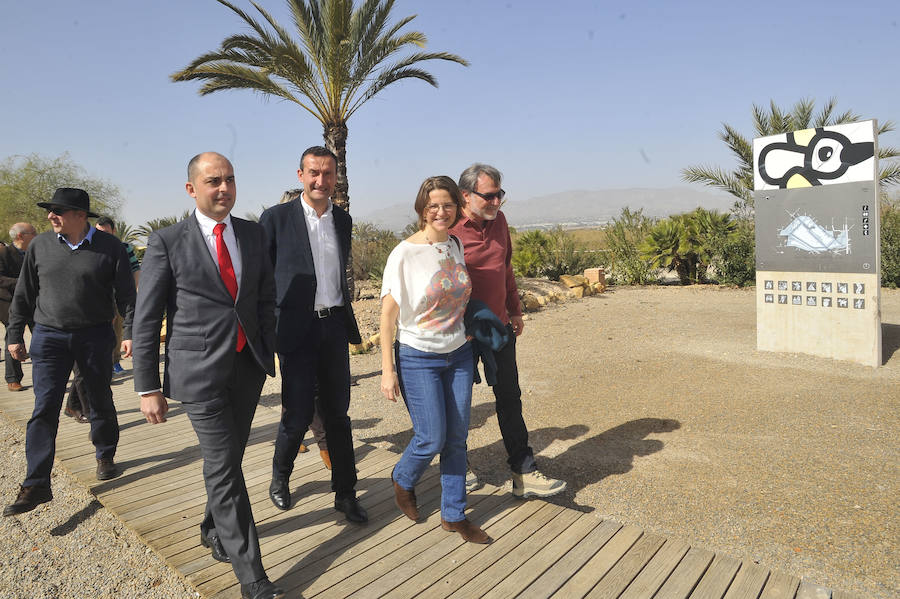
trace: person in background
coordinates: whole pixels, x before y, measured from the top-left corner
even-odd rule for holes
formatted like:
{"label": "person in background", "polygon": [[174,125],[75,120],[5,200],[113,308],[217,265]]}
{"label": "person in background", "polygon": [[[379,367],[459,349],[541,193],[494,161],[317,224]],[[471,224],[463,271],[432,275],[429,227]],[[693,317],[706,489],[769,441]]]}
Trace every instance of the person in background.
{"label": "person in background", "polygon": [[131,356],[131,332],[135,301],[135,290],[125,250],[117,239],[91,226],[87,219],[98,216],[90,211],[90,197],[83,189],[58,188],[50,201],[36,204],[46,210],[53,230],[36,236],[27,251],[11,306],[8,331],[9,353],[17,360],[25,359],[24,328],[30,320],[35,322],[30,349],[35,405],[26,429],[27,473],[16,500],[4,509],[4,516],[25,513],[52,499],[50,480],[60,413],[67,382],[74,362],[78,365],[89,388],[91,440],[95,447],[97,480],[109,480],[121,474],[113,459],[119,439],[119,427],[110,387],[111,371],[109,362],[115,337],[111,324],[116,308],[125,316],[123,350],[125,356]]}
{"label": "person in background", "polygon": [[[465,260],[472,282],[472,299],[484,302],[509,329],[509,340],[503,348],[494,352],[497,380],[493,387],[498,422],[512,472],[513,483],[512,490],[515,497],[549,497],[565,491],[566,482],[544,476],[537,468],[532,448],[528,445],[528,432],[523,418],[521,397],[516,360],[516,339],[524,330],[521,305],[511,264],[512,248],[508,225],[503,213],[500,209],[505,192],[501,187],[501,173],[492,166],[477,163],[464,170],[459,179],[459,188],[464,199],[463,215],[450,231],[462,241],[465,253]],[[467,477],[467,486],[470,490],[478,486],[477,476],[470,472]]]}
{"label": "person in background", "polygon": [[[412,521],[420,519],[414,487],[436,454],[440,454],[441,488],[441,525],[444,530],[459,533],[465,541],[484,544],[492,541],[483,530],[466,518],[466,446],[470,417],[474,367],[472,348],[466,337],[464,315],[471,289],[460,242],[448,233],[459,217],[462,201],[458,188],[450,177],[440,176],[427,178],[421,186],[414,204],[420,230],[396,246],[389,256],[383,273],[380,341],[382,357],[381,392],[388,400],[395,401],[401,392],[411,418],[414,435],[391,473],[396,505]],[[395,326],[397,349],[392,348]]]}
{"label": "person in background", "polygon": [[[132,244],[123,241],[129,260],[130,267],[134,278],[135,287],[138,288],[140,275],[140,264]],[[97,220],[95,225],[97,229],[108,233],[115,236],[116,232],[115,222],[109,216],[101,216]],[[113,360],[112,369],[114,375],[120,374],[125,371],[120,364],[121,354],[117,345],[113,352]],[[122,315],[117,313],[116,317],[113,322],[113,326],[117,336],[117,340],[121,343],[122,327]]]}
{"label": "person in background", "polygon": [[[9,232],[13,245],[0,247],[0,320],[8,333],[9,310],[27,248],[37,234],[35,229],[30,223],[20,222],[14,224]],[[5,356],[5,374],[8,390],[16,392],[25,390],[21,383],[23,377],[21,363],[10,356],[8,348],[8,336],[5,332],[4,352]]]}

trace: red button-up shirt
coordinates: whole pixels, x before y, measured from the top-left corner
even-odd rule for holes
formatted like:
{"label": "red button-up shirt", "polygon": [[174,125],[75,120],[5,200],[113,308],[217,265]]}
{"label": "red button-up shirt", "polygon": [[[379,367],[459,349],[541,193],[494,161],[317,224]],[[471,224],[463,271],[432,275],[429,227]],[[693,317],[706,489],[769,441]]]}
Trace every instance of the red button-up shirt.
{"label": "red button-up shirt", "polygon": [[504,324],[508,324],[510,316],[520,316],[522,312],[516,283],[511,264],[512,246],[507,222],[501,210],[494,221],[484,220],[480,224],[463,215],[449,232],[459,238],[463,245],[466,267],[472,283],[471,299],[476,299],[484,302]]}

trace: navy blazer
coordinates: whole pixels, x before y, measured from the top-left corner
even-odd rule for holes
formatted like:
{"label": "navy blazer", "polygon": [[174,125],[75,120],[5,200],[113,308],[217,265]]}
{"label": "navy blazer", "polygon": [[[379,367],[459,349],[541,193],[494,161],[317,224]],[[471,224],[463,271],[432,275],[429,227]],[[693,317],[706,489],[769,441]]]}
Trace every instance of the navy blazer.
{"label": "navy blazer", "polygon": [[[265,230],[269,245],[269,254],[273,264],[276,289],[276,351],[281,352],[292,352],[302,343],[315,316],[313,312],[317,284],[313,259],[301,196],[290,202],[276,205],[263,211],[259,221]],[[348,339],[350,343],[362,343],[352,306],[352,298],[347,283],[345,274],[351,249],[352,219],[346,211],[333,204],[332,213],[340,251],[341,285],[346,317]]]}
{"label": "navy blazer", "polygon": [[[136,392],[148,391],[162,387],[164,395],[181,402],[207,401],[221,396],[233,368],[239,323],[243,327],[249,348],[261,369],[274,377],[274,283],[263,229],[255,223],[231,216],[231,222],[240,249],[242,269],[237,300],[233,300],[219,273],[193,212],[187,219],[151,234],[143,261],[133,328],[134,380]],[[167,319],[164,380],[161,386],[159,376],[159,345],[163,314]]]}

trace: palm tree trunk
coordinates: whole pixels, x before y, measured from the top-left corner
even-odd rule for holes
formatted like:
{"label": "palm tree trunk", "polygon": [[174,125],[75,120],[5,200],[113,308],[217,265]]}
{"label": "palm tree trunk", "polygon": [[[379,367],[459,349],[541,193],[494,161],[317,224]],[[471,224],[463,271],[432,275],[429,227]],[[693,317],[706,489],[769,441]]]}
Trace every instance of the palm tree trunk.
{"label": "palm tree trunk", "polygon": [[337,157],[337,173],[335,189],[332,198],[333,203],[349,212],[349,185],[347,177],[346,158],[346,143],[348,135],[348,129],[345,122],[335,124],[325,124],[323,135],[327,148],[333,152]]}
{"label": "palm tree trunk", "polygon": [[[331,199],[334,204],[342,208],[349,213],[349,196],[348,192],[349,186],[347,177],[346,160],[346,142],[348,134],[348,129],[345,123],[325,125],[323,136],[326,143],[326,147],[336,155],[337,159],[336,185]],[[353,257],[352,250],[348,257],[345,273],[345,278],[351,297],[355,299],[356,289],[353,274]]]}

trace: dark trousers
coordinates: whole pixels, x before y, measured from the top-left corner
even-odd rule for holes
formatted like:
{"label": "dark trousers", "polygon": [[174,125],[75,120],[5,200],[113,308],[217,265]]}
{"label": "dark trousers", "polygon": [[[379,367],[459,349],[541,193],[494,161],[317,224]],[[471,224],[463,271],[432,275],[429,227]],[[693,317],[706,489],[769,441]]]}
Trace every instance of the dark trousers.
{"label": "dark trousers", "polygon": [[9,352],[8,347],[8,330],[7,328],[4,337],[4,355],[5,379],[7,383],[21,383],[23,377],[23,373],[21,363],[13,358]]}
{"label": "dark trousers", "polygon": [[497,366],[497,383],[493,386],[499,427],[508,456],[508,463],[513,472],[521,474],[536,471],[536,465],[532,450],[528,443],[528,432],[522,414],[521,391],[519,385],[515,346],[516,337],[509,325],[509,341],[501,350],[494,353]]}
{"label": "dark trousers", "polygon": [[348,342],[345,313],[339,310],[335,315],[313,321],[307,338],[295,352],[279,353],[282,381],[282,413],[273,460],[273,477],[289,479],[302,438],[311,423],[316,406],[315,396],[317,387],[319,395],[318,405],[323,422],[332,464],[332,488],[338,499],[355,496],[355,487],[357,480],[350,419],[347,414],[350,400],[350,376]]}
{"label": "dark trousers", "polygon": [[[243,584],[249,584],[266,576],[262,563],[258,537],[241,465],[253,419],[266,374],[254,359],[250,350],[247,346],[235,359],[235,365],[220,396],[200,399],[195,402],[184,402],[183,406],[198,438],[203,458],[203,474],[207,495],[205,515],[200,527],[203,534],[216,533],[220,539],[237,578]],[[106,353],[106,367],[109,371],[109,353]]]}
{"label": "dark trousers", "polygon": [[79,412],[85,415],[89,414],[88,397],[84,379],[76,362],[73,366],[72,373],[72,384],[66,399],[66,408],[74,412]]}
{"label": "dark trousers", "polygon": [[35,397],[35,407],[26,429],[27,474],[23,486],[49,486],[60,412],[69,376],[75,362],[79,365],[90,399],[90,435],[98,459],[114,457],[119,437],[118,421],[110,387],[111,375],[109,359],[116,338],[109,323],[84,329],[65,331],[38,324],[34,327],[30,352],[33,366],[32,374]]}

